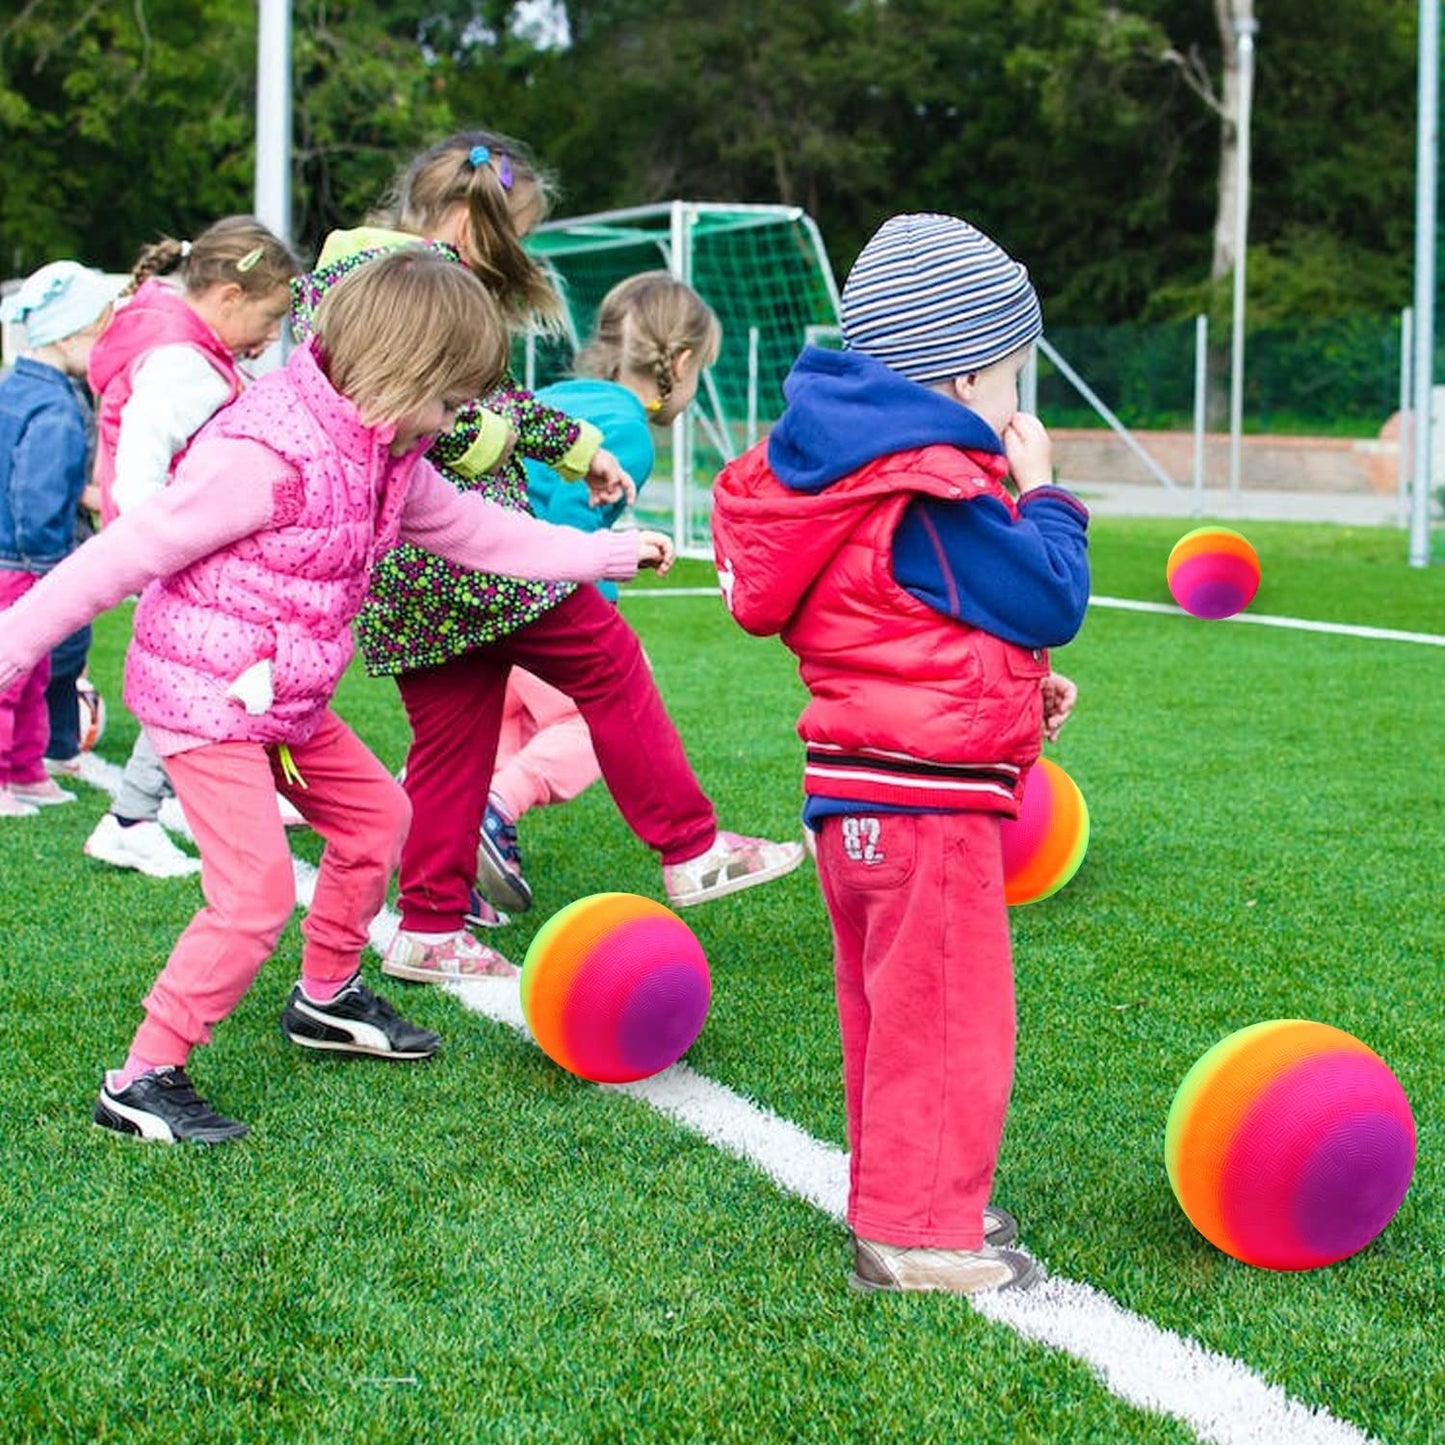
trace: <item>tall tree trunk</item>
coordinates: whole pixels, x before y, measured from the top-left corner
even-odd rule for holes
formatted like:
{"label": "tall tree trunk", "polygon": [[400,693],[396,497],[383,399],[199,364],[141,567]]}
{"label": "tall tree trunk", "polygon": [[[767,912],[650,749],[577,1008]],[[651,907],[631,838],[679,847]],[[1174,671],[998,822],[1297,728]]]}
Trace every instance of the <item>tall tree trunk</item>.
{"label": "tall tree trunk", "polygon": [[1238,204],[1241,79],[1236,22],[1254,20],[1254,0],[1215,0],[1215,9],[1221,43],[1223,62],[1219,102],[1221,129],[1218,176],[1218,196],[1210,279],[1217,280],[1231,273],[1234,265],[1238,222]]}

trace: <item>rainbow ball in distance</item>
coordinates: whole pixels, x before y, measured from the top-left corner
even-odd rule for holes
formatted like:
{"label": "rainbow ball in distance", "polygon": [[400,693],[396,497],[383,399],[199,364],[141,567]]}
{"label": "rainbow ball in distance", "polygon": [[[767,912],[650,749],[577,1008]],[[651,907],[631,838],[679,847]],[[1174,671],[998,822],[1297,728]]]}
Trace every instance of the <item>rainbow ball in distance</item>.
{"label": "rainbow ball in distance", "polygon": [[1208,525],[1189,532],[1176,542],[1167,559],[1166,576],[1170,593],[1181,608],[1195,616],[1215,620],[1231,617],[1247,607],[1257,592],[1260,580],[1260,566],[1256,551],[1246,538],[1229,528]]}
{"label": "rainbow ball in distance", "polygon": [[104,735],[107,718],[104,699],[88,676],[82,675],[76,680],[75,687],[77,698],[80,729],[80,751],[92,751]]}
{"label": "rainbow ball in distance", "polygon": [[1350,1034],[1322,1023],[1285,1019],[1258,1023],[1229,1035],[1206,1052],[1184,1077],[1168,1115],[1165,1152],[1169,1179],[1183,1211],[1198,1231],[1224,1252],[1247,1263],[1274,1270],[1305,1270],[1342,1260],[1368,1245],[1394,1217],[1412,1181],[1417,1138],[1409,1103],[1395,1075],[1379,1056]]}
{"label": "rainbow ball in distance", "polygon": [[628,893],[604,893],[584,897],[559,910],[534,937],[524,961],[520,983],[523,1014],[540,1048],[562,1068],[596,1083],[623,1083],[648,1077],[670,1066],[686,1052],[703,1027],[710,1003],[710,975],[704,951],[690,928],[672,911],[652,899]]}
{"label": "rainbow ball in distance", "polygon": [[1047,758],[1037,759],[1026,779],[1018,818],[1004,820],[1001,830],[1005,883],[1005,900],[1008,905],[1027,904],[1047,898],[1067,884],[1081,865],[1089,840],[1089,814],[1081,792],[1067,772]]}

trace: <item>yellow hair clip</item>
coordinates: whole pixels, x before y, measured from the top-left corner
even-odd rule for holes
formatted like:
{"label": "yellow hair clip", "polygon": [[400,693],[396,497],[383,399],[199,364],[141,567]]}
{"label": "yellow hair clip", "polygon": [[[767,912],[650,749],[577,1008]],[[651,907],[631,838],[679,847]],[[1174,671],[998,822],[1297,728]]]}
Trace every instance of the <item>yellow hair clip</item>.
{"label": "yellow hair clip", "polygon": [[236,263],[236,269],[242,273],[248,272],[260,262],[264,255],[264,246],[257,246],[240,258]]}

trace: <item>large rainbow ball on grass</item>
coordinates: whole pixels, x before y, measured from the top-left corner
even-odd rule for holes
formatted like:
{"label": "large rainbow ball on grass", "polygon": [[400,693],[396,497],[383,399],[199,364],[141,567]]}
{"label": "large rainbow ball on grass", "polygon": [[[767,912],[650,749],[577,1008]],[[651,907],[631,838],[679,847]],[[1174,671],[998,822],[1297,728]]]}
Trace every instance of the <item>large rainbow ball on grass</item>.
{"label": "large rainbow ball on grass", "polygon": [[1190,531],[1176,542],[1167,559],[1166,574],[1170,594],[1181,608],[1195,616],[1215,620],[1234,616],[1253,600],[1260,582],[1260,566],[1256,550],[1241,534],[1225,527],[1207,526]]}
{"label": "large rainbow ball on grass", "polygon": [[1018,818],[1005,820],[1001,827],[1005,883],[1005,900],[1008,905],[1032,903],[1051,896],[1068,883],[1081,865],[1089,839],[1089,814],[1081,792],[1067,772],[1049,759],[1037,759],[1026,779]]}
{"label": "large rainbow ball on grass", "polygon": [[1386,1227],[1402,1202],[1413,1174],[1417,1142],[1410,1105],[1395,1075],[1379,1056],[1352,1035],[1322,1023],[1286,1019],[1259,1023],[1233,1033],[1210,1048],[1184,1077],[1168,1115],[1165,1152],[1170,1185],[1190,1222],[1219,1249],[1247,1263],[1275,1270],[1304,1270],[1336,1262],[1364,1248]]}
{"label": "large rainbow ball on grass", "polygon": [[684,1054],[702,1029],[710,1004],[710,975],[704,951],[690,928],[672,911],[652,899],[628,893],[603,893],[582,898],[559,910],[534,937],[525,958],[520,981],[522,1010],[540,1048],[562,1068],[596,1083],[622,1083],[644,1078],[664,1070]]}

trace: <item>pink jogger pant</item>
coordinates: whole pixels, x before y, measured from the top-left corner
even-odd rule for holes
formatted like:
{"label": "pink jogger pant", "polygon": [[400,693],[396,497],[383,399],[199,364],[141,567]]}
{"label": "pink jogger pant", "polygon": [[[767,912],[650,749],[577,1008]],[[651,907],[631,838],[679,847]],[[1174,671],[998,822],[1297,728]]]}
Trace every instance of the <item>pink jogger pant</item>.
{"label": "pink jogger pant", "polygon": [[989,1199],[1012,1081],[1015,1037],[1014,993],[998,817],[979,813],[905,815],[860,813],[826,818],[818,838],[818,868],[834,934],[836,991],[841,1033],[850,1159],[849,1223],[859,1237],[903,1247],[977,1249],[982,1241],[982,1208]]}
{"label": "pink jogger pant", "polygon": [[201,854],[204,907],[192,918],[143,1004],[146,1012],[131,1051],[152,1064],[184,1064],[193,1046],[209,1041],[212,1026],[233,1010],[275,947],[297,903],[292,856],[274,796],[279,789],[326,841],[313,899],[302,922],[301,978],[331,983],[355,974],[371,921],[382,907],[410,817],[410,807],[401,787],[361,741],[330,711],[310,740],[290,750],[305,787],[284,778],[274,748],[240,742],[211,744],[167,757],[166,767]]}
{"label": "pink jogger pant", "polygon": [[602,775],[592,744],[590,731],[576,704],[565,694],[518,666],[509,676],[491,790],[510,819],[517,820],[533,807],[562,803],[574,799]]}

